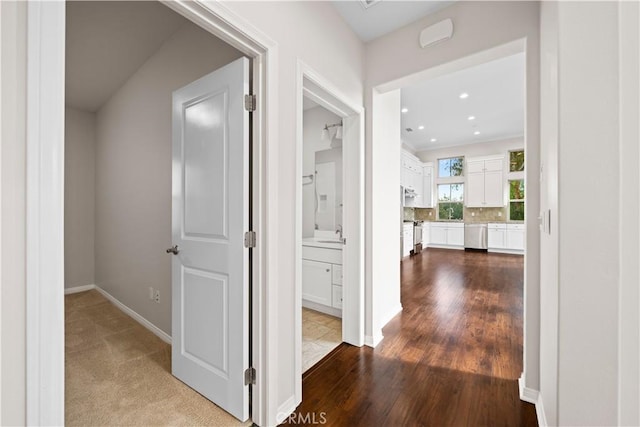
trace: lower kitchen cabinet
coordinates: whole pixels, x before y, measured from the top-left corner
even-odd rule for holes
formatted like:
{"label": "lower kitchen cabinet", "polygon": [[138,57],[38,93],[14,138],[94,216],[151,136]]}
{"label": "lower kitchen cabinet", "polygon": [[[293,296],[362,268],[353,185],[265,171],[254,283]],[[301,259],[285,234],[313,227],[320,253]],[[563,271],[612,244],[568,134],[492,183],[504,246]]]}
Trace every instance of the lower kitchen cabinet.
{"label": "lower kitchen cabinet", "polygon": [[525,228],[524,224],[494,223],[488,223],[488,250],[491,252],[498,252],[518,254],[523,254],[525,247]]}
{"label": "lower kitchen cabinet", "polygon": [[423,246],[462,249],[464,248],[464,224],[460,222],[431,222],[429,225],[429,239],[423,242]]}

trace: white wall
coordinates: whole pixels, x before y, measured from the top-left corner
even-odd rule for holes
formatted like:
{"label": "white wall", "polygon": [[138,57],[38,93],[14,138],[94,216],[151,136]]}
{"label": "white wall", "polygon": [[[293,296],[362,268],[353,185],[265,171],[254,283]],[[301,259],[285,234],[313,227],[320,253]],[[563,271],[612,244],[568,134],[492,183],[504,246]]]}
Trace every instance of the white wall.
{"label": "white wall", "polygon": [[[544,6],[542,18],[547,37],[543,41],[545,58],[543,64],[543,134],[546,138],[542,146],[543,159],[550,164],[543,177],[543,207],[553,208],[557,203],[559,233],[548,236],[543,236],[543,248],[550,247],[552,255],[557,241],[557,282],[555,277],[556,259],[543,257],[541,268],[545,280],[542,290],[543,303],[548,303],[541,324],[541,398],[547,422],[552,425],[637,425],[640,419],[638,406],[640,379],[638,375],[639,346],[638,311],[639,200],[638,151],[638,26],[640,18],[637,4],[625,5],[614,2],[585,3],[560,2],[555,6]],[[605,211],[584,206],[586,200],[595,200]],[[552,160],[557,150],[557,167]]]}
{"label": "white wall", "polygon": [[269,167],[278,171],[276,207],[277,213],[270,221],[275,221],[273,228],[268,231],[277,239],[278,247],[277,253],[269,252],[270,286],[277,286],[278,306],[266,308],[277,317],[277,327],[269,332],[276,335],[270,345],[278,347],[278,360],[272,362],[277,374],[278,382],[276,391],[268,397],[276,401],[277,411],[283,417],[297,406],[298,402],[295,397],[295,387],[302,379],[295,376],[293,370],[296,349],[294,344],[295,306],[294,292],[295,284],[295,254],[296,134],[296,109],[303,107],[296,105],[296,85],[297,59],[301,60],[329,82],[354,105],[362,105],[364,48],[361,43],[329,2],[232,2],[223,2],[226,7],[265,34],[278,45],[277,71],[278,89],[273,95],[277,100],[278,141],[271,147],[277,154],[270,162]]}
{"label": "white wall", "polygon": [[[373,93],[376,87],[385,85],[385,91],[399,79],[498,46],[521,39],[526,38],[527,108],[527,131],[525,137],[527,147],[526,174],[528,201],[525,215],[529,218],[537,218],[539,209],[539,167],[539,61],[538,50],[539,28],[539,2],[501,2],[461,1],[367,44],[366,49],[366,85],[365,96],[367,112],[367,183],[366,194],[380,194],[375,184],[375,175],[387,173],[388,166],[378,169],[372,160],[377,150],[383,150],[384,141],[376,136],[372,124]],[[528,387],[538,389],[539,355],[539,240],[537,224],[529,220],[527,227],[527,258],[525,264],[525,382]],[[421,29],[446,18],[453,19],[454,31],[452,39],[426,49],[421,49],[417,42]],[[372,254],[368,253],[366,291],[376,293],[371,289],[373,277],[388,274],[389,265],[372,263]],[[368,228],[366,246],[376,248],[380,243],[387,227],[397,228],[396,224],[378,222],[377,228]],[[366,206],[367,224],[377,223],[372,217],[377,214],[369,199]],[[396,259],[396,249],[390,246],[387,259]],[[386,194],[389,203],[397,204],[395,194]]]}
{"label": "white wall", "polygon": [[398,90],[374,96],[372,129],[385,143],[371,153],[371,164],[374,171],[371,187],[375,190],[370,194],[371,206],[371,227],[376,233],[372,243],[370,254],[371,258],[371,282],[369,292],[370,301],[366,306],[371,306],[370,316],[366,316],[365,335],[370,345],[374,345],[381,340],[381,328],[401,310],[400,273],[400,264],[398,260],[401,213],[399,208],[400,190],[400,166],[401,92]]}
{"label": "white wall", "polygon": [[507,155],[507,152],[524,148],[524,142],[523,138],[516,138],[514,139],[509,139],[479,143],[463,145],[432,150],[418,152],[417,155],[423,162],[433,162],[436,168],[438,159],[458,156],[477,157],[502,154]]}
{"label": "white wall", "polygon": [[541,124],[541,157],[540,212],[550,212],[550,228],[540,234],[540,309],[540,398],[548,425],[557,425],[558,421],[557,413],[558,357],[558,242],[559,237],[558,220],[558,134],[559,130],[558,111],[558,2],[544,2],[541,6],[541,74]]}
{"label": "white wall", "polygon": [[65,230],[65,288],[69,288],[87,285],[95,283],[94,253],[95,219],[95,133],[96,117],[94,113],[86,112],[67,107],[65,111]]}
{"label": "white wall", "polygon": [[[165,332],[171,335],[171,258],[164,252],[171,244],[171,97],[173,91],[241,56],[239,52],[192,24],[187,24],[166,42],[110,99],[97,113],[96,135],[96,209],[95,230],[96,284]],[[148,299],[148,287],[160,290],[160,304]]]}
{"label": "white wall", "polygon": [[[340,117],[320,106],[303,111],[303,175],[310,175],[315,173],[316,157],[316,152],[330,149],[331,140],[321,140],[321,132],[325,125],[337,123],[341,121]],[[308,237],[313,237],[315,226],[315,193],[314,189],[315,181],[310,184],[303,186],[303,238]],[[342,157],[340,154],[340,159],[336,158],[336,166],[335,164],[336,178],[335,182],[336,188],[336,199],[338,204],[342,202]],[[336,209],[335,214],[335,220],[336,224],[341,224],[341,209]],[[335,134],[335,128],[331,130],[330,136]],[[309,182],[305,177],[303,184]]]}
{"label": "white wall", "polygon": [[26,3],[16,2],[0,2],[0,145],[0,235],[2,239],[0,249],[0,425],[26,425],[26,419],[26,308],[25,295],[26,279],[25,275],[26,261],[25,243],[26,239],[25,219],[26,211],[26,131]]}

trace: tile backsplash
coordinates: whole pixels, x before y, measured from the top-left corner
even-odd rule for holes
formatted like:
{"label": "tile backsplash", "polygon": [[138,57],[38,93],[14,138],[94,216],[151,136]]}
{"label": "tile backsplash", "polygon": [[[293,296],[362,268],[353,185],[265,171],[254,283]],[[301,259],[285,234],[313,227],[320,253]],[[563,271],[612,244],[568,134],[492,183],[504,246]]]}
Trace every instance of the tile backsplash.
{"label": "tile backsplash", "polygon": [[403,210],[404,211],[403,216],[403,220],[408,221],[413,221],[416,219],[415,216],[415,209],[410,207],[404,207]]}
{"label": "tile backsplash", "polygon": [[[507,208],[470,208],[464,207],[464,223],[507,222]],[[417,220],[428,221],[437,221],[436,209],[432,208],[413,208],[405,207],[403,219],[409,221]]]}
{"label": "tile backsplash", "polygon": [[428,221],[435,221],[436,219],[436,213],[435,209],[427,208],[416,208],[415,211],[415,219],[417,220]]}
{"label": "tile backsplash", "polygon": [[464,207],[464,223],[475,223],[498,222],[506,222],[507,218],[507,208],[470,208]]}

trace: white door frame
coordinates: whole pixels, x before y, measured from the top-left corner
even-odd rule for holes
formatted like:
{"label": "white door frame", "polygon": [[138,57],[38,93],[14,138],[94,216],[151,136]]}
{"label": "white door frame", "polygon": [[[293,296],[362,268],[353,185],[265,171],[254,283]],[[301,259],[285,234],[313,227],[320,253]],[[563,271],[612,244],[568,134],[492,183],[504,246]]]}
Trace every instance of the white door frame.
{"label": "white door frame", "polygon": [[[65,1],[47,2],[28,2],[27,58],[27,254],[27,359],[26,364],[27,388],[26,393],[27,425],[64,425],[64,142],[65,46]],[[276,282],[276,270],[267,265],[277,265],[277,239],[270,239],[269,235],[276,235],[277,205],[269,201],[277,200],[277,171],[278,111],[275,96],[277,85],[277,45],[221,3],[177,0],[169,1],[161,0],[165,5],[234,47],[252,59],[253,93],[257,95],[258,104],[253,116],[252,150],[253,162],[252,223],[258,237],[253,253],[252,272],[252,364],[257,370],[256,384],[252,388],[252,420],[259,425],[276,424],[277,402],[277,348],[267,344],[275,340],[271,335],[277,335],[277,317],[269,314],[277,305],[277,287],[268,285]]]}
{"label": "white door frame", "polygon": [[351,191],[343,185],[344,223],[359,224],[355,227],[345,227],[345,236],[347,243],[343,248],[343,269],[348,286],[343,286],[343,312],[342,333],[343,341],[361,347],[364,343],[364,170],[364,108],[353,103],[327,80],[300,59],[297,60],[296,120],[296,153],[295,248],[295,286],[294,290],[295,308],[295,357],[294,361],[296,382],[295,397],[299,403],[302,399],[302,256],[303,187],[302,183],[303,165],[303,97],[306,96],[342,118],[344,122],[351,121],[351,126],[344,126],[343,143],[343,182],[349,180],[358,191]]}

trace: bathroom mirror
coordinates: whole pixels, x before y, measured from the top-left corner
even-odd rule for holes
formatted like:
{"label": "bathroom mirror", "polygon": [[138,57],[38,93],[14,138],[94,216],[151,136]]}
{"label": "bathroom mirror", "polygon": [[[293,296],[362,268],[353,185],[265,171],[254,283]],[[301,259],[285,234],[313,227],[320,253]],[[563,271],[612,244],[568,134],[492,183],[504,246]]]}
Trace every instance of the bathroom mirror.
{"label": "bathroom mirror", "polygon": [[342,152],[341,148],[333,148],[315,152],[315,169],[316,175],[315,184],[315,229],[321,231],[335,231],[342,222]]}

